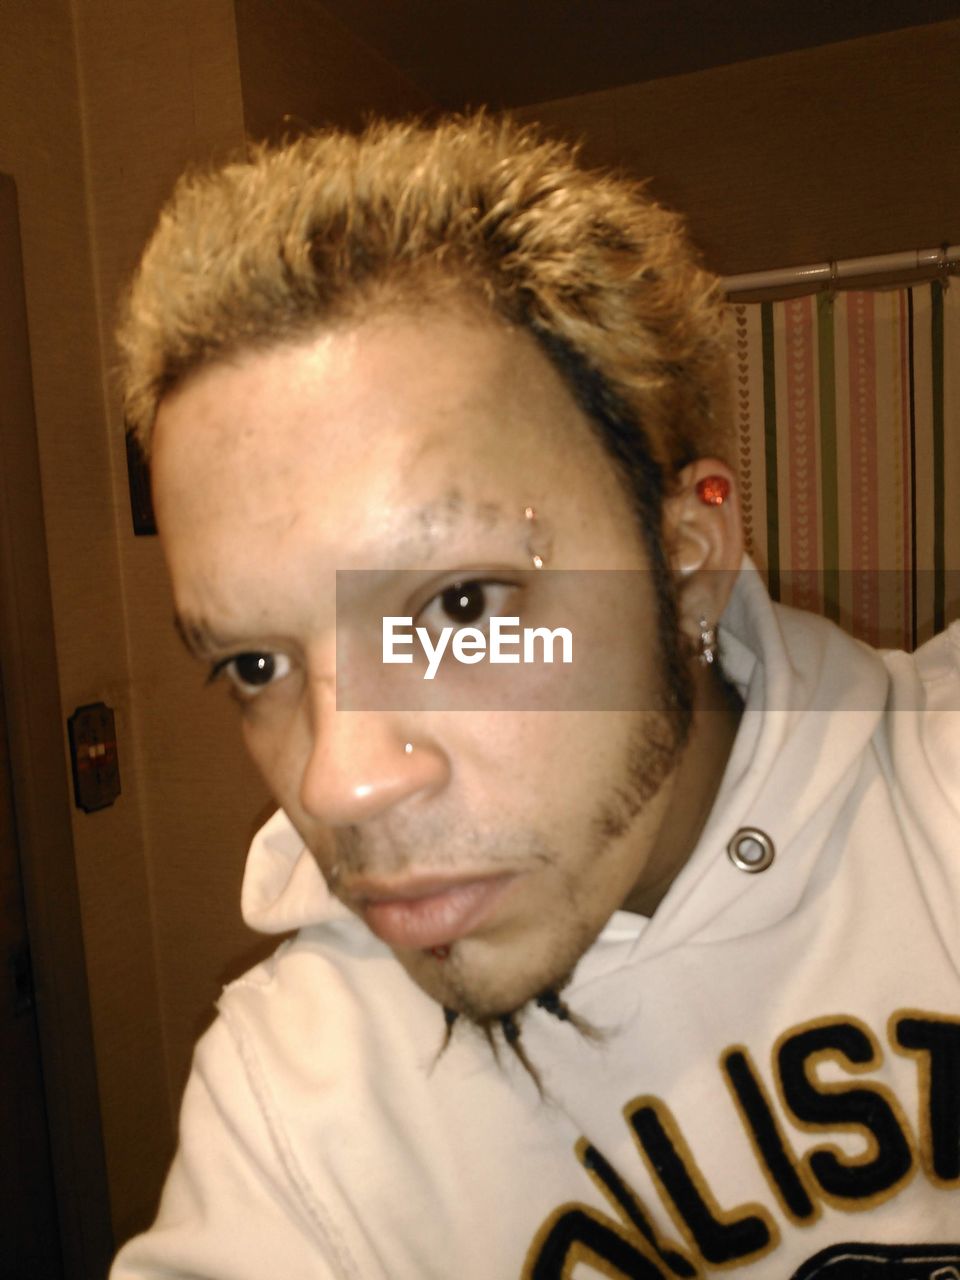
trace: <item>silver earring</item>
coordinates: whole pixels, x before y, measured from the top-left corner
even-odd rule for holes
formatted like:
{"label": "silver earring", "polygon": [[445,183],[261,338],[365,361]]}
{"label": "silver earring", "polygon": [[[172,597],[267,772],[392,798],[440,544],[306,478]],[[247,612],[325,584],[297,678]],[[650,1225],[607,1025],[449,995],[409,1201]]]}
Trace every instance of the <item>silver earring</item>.
{"label": "silver earring", "polygon": [[710,625],[705,617],[701,617],[699,621],[700,632],[698,646],[698,660],[702,666],[709,667],[716,663],[718,656],[718,630],[715,624]]}
{"label": "silver earring", "polygon": [[331,868],[327,878],[329,888],[334,892],[341,878],[342,872],[342,864],[338,862],[334,864]]}

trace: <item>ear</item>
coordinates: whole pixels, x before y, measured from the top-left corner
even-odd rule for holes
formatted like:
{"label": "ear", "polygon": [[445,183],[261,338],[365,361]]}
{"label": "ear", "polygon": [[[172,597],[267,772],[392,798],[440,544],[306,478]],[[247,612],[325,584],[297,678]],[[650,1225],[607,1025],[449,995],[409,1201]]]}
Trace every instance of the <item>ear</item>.
{"label": "ear", "polygon": [[[743,553],[743,533],[736,477],[728,466],[716,459],[696,460],[677,474],[674,488],[664,501],[664,540],[669,562],[678,581],[681,626],[692,642],[696,643],[704,621],[712,627],[724,610],[741,565]],[[697,486],[710,477],[719,477],[729,485],[729,491],[720,503],[705,500]]]}

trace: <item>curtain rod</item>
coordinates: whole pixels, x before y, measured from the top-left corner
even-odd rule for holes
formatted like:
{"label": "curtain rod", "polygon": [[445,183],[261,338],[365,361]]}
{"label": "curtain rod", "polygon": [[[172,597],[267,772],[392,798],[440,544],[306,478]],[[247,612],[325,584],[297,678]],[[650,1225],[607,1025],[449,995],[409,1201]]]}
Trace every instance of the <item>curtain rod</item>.
{"label": "curtain rod", "polygon": [[948,271],[960,264],[960,243],[956,245],[917,250],[776,269],[723,277],[720,281],[722,290],[728,295],[790,286],[829,285],[841,279],[888,276],[903,272],[930,270]]}

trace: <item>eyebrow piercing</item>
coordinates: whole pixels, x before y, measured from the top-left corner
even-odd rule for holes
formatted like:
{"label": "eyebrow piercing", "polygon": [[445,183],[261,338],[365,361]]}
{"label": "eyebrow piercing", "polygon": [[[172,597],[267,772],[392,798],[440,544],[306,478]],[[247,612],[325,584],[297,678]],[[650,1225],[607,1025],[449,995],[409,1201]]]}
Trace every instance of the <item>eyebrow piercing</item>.
{"label": "eyebrow piercing", "polygon": [[536,509],[531,505],[526,505],[523,512],[528,528],[528,534],[526,550],[535,569],[542,569],[552,550],[552,540],[544,533],[542,528],[539,524]]}

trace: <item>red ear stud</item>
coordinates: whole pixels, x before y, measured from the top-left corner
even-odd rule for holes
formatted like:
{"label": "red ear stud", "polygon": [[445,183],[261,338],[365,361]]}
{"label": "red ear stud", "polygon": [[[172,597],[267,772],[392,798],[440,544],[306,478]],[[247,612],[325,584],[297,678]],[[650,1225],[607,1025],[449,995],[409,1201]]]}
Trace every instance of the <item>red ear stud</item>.
{"label": "red ear stud", "polygon": [[705,477],[698,482],[695,487],[698,497],[705,505],[714,506],[721,506],[729,496],[731,487],[728,479],[723,476],[713,475]]}

